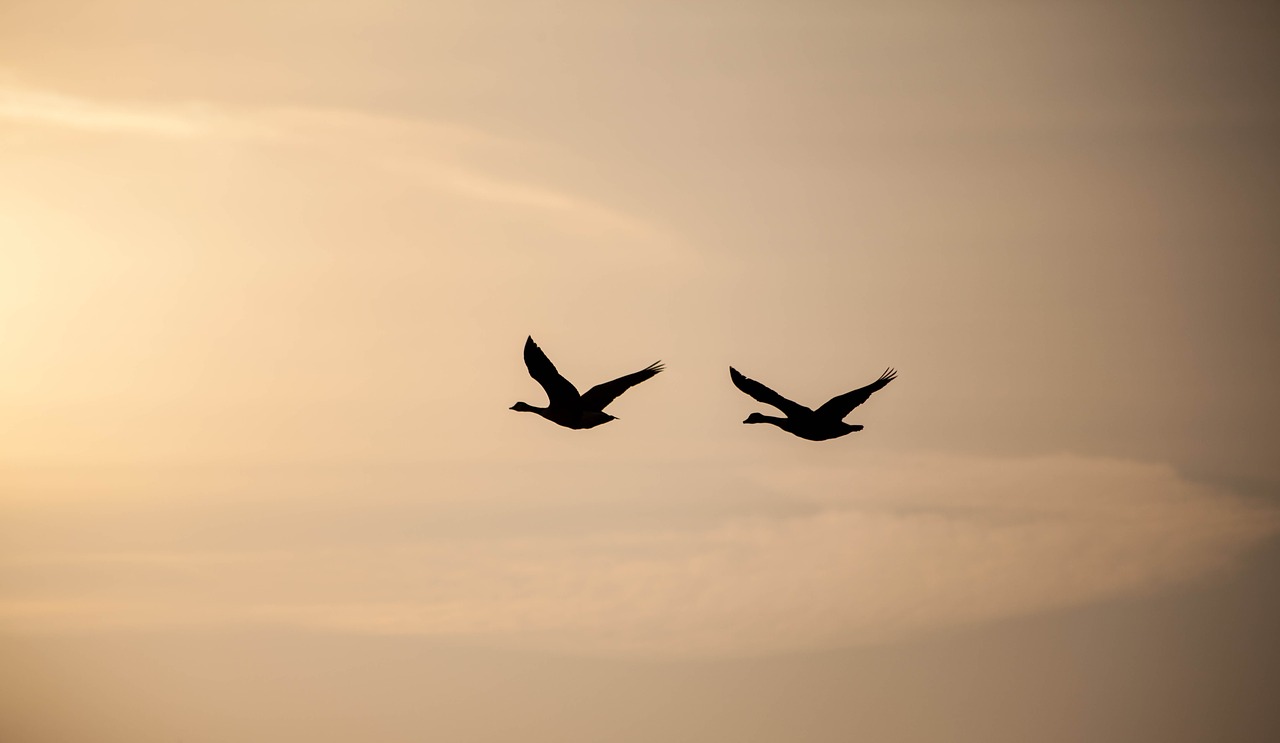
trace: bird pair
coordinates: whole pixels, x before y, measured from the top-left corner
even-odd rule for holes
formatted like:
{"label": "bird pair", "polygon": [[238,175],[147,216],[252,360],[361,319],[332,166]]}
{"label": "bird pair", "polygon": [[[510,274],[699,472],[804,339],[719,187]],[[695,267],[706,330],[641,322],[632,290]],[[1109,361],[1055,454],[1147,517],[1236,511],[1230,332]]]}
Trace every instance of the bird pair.
{"label": "bird pair", "polygon": [[[640,371],[594,386],[585,393],[579,393],[575,386],[561,375],[539,346],[529,336],[524,347],[524,359],[530,375],[544,388],[549,400],[547,407],[541,408],[522,402],[515,403],[510,410],[535,413],[559,425],[573,429],[588,429],[616,419],[603,409],[629,388],[653,377],[665,368],[659,361]],[[778,408],[786,417],[767,416],[757,412],[750,414],[744,423],[768,423],[801,438],[816,441],[832,439],[862,430],[864,426],[847,424],[842,419],[896,377],[896,370],[888,369],[873,383],[833,398],[815,410],[789,400],[763,384],[748,378],[730,366],[730,377],[736,387],[758,401]]]}

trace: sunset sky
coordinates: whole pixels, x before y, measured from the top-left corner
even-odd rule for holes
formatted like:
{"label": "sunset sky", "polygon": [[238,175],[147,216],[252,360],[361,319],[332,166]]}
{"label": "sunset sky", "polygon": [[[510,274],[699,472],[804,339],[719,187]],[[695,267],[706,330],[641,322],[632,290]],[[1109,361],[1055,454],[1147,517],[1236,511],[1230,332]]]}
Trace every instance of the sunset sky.
{"label": "sunset sky", "polygon": [[[1150,743],[1280,740],[1280,386],[1280,12],[1264,2],[650,1],[0,0],[0,739],[7,743],[809,742]],[[617,399],[608,426],[574,432],[507,408],[546,400],[520,358],[529,334],[581,389],[663,360],[668,370]],[[814,407],[896,366],[900,377],[848,417],[865,431],[819,444],[740,421],[762,407],[729,384],[729,365]]]}

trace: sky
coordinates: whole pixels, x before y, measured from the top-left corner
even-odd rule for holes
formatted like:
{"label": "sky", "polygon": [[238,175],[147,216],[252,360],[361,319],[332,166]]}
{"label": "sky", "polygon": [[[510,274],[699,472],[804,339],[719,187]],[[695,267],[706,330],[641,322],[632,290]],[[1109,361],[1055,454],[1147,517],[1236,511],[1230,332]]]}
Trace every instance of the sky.
{"label": "sky", "polygon": [[[1252,2],[429,2],[3,1],[0,5],[0,651],[0,738],[20,743],[446,741],[1271,741],[1279,734],[1280,642],[1280,459],[1280,294],[1277,10]],[[545,399],[520,358],[528,335],[581,389],[663,360],[668,370],[610,405],[617,422],[583,432],[508,410]],[[729,384],[729,365],[810,406],[869,382],[890,365],[900,377],[848,417],[865,431],[819,444],[740,421],[762,407]]]}

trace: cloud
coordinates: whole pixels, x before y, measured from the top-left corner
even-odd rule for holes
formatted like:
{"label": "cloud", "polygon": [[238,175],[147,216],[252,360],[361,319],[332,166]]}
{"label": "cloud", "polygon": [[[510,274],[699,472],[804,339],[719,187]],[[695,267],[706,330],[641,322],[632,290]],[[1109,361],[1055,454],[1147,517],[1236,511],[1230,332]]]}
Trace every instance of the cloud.
{"label": "cloud", "polygon": [[151,106],[140,104],[111,104],[56,93],[0,84],[0,119],[14,123],[72,129],[81,131],[115,134],[146,135],[169,139],[189,139],[208,136],[227,126],[227,122],[203,105],[191,104],[179,107]]}
{"label": "cloud", "polygon": [[75,131],[104,136],[126,136],[193,143],[230,142],[311,149],[341,156],[390,175],[406,176],[423,187],[459,198],[548,215],[570,230],[651,238],[657,251],[673,258],[676,237],[637,218],[551,183],[505,175],[500,167],[475,165],[475,154],[486,153],[528,170],[548,156],[536,145],[456,123],[332,108],[282,107],[253,109],[224,107],[208,102],[163,103],[131,101],[107,101],[21,86],[0,78],[0,124]]}
{"label": "cloud", "polygon": [[[0,626],[12,631],[273,625],[322,632],[418,635],[562,652],[629,657],[743,656],[887,642],[942,628],[1141,594],[1226,568],[1250,546],[1280,530],[1277,509],[1182,480],[1167,466],[1066,456],[1018,460],[915,455],[857,467],[735,468],[718,476],[748,491],[760,488],[801,507],[766,515],[726,514],[718,521],[680,528],[638,527],[629,515],[575,534],[539,532],[403,539],[395,514],[384,514],[386,538],[353,543],[283,543],[272,549],[156,553],[30,553],[0,561],[0,577],[12,590],[0,609]],[[673,483],[671,493],[650,493],[676,513],[680,502],[699,497]],[[296,498],[270,507],[306,512],[306,502]],[[379,510],[376,500],[351,501],[349,509]],[[525,480],[520,493],[539,494],[539,482]],[[502,503],[473,502],[469,508],[502,508]]]}

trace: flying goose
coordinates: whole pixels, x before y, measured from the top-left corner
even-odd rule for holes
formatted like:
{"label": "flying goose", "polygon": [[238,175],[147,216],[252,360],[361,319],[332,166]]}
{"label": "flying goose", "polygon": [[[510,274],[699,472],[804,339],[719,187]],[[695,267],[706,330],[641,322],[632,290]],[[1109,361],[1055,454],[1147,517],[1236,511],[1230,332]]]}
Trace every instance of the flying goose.
{"label": "flying goose", "polygon": [[662,362],[656,362],[642,370],[592,387],[584,394],[580,394],[573,384],[563,377],[530,336],[524,346],[524,360],[530,374],[544,389],[549,399],[547,407],[541,408],[518,401],[509,409],[522,412],[533,412],[559,425],[573,429],[588,429],[616,419],[613,415],[605,414],[602,410],[629,388],[653,377],[664,369]]}
{"label": "flying goose", "polygon": [[843,420],[852,410],[868,400],[870,396],[896,378],[896,371],[891,368],[886,370],[876,381],[868,385],[833,398],[820,407],[816,411],[787,399],[763,384],[745,376],[730,366],[730,377],[737,388],[760,402],[776,407],[785,414],[785,418],[764,415],[757,412],[751,413],[743,423],[770,423],[798,437],[814,441],[828,440],[861,430],[864,426],[847,424]]}

